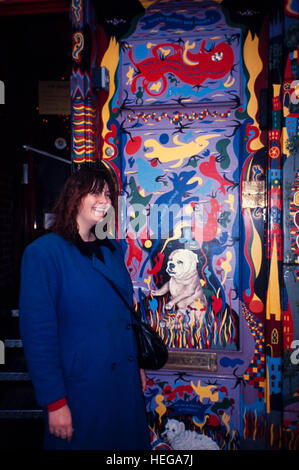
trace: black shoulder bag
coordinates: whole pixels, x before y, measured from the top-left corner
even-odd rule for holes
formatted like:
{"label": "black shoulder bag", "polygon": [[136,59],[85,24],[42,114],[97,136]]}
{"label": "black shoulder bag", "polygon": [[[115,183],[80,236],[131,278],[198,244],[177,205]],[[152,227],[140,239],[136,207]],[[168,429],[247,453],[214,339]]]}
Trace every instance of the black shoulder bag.
{"label": "black shoulder bag", "polygon": [[112,281],[109,280],[110,284],[118,294],[129,309],[137,322],[132,324],[136,337],[138,352],[138,358],[139,366],[144,369],[157,370],[163,367],[167,361],[168,357],[168,349],[158,334],[146,323],[142,322],[134,310],[120,292]]}

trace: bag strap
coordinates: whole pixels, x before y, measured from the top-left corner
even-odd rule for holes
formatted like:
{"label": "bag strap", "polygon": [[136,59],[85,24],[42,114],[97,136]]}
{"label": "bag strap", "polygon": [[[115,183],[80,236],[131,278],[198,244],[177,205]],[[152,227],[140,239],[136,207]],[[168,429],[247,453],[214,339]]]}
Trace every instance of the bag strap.
{"label": "bag strap", "polygon": [[108,282],[109,282],[111,286],[115,291],[121,298],[130,311],[134,316],[135,318],[138,322],[140,321],[133,307],[131,306],[130,306],[127,300],[122,294],[117,287],[110,279],[106,278]]}

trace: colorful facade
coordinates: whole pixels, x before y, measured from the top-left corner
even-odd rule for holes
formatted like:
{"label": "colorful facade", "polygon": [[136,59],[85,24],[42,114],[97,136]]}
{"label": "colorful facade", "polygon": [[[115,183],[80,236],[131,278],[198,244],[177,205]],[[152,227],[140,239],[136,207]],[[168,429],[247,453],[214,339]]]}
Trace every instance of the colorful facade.
{"label": "colorful facade", "polygon": [[[270,15],[250,9],[231,8],[224,2],[144,2],[145,12],[130,20],[117,16],[100,25],[95,5],[89,0],[72,0],[73,40],[71,90],[73,132],[73,170],[102,161],[115,173],[121,195],[117,234],[125,250],[127,268],[132,278],[136,304],[144,321],[149,322],[167,344],[170,354],[169,363],[159,372],[147,371],[148,384],[145,396],[153,449],[172,449],[163,437],[168,418],[184,422],[186,429],[208,436],[223,450],[246,448],[298,449],[299,380],[298,281],[298,101],[298,46],[296,42],[299,8],[294,2],[287,2]],[[104,67],[109,73],[109,88],[100,87],[95,82],[96,74]],[[192,259],[196,260],[195,278],[191,276]],[[173,279],[180,279],[175,288]]]}

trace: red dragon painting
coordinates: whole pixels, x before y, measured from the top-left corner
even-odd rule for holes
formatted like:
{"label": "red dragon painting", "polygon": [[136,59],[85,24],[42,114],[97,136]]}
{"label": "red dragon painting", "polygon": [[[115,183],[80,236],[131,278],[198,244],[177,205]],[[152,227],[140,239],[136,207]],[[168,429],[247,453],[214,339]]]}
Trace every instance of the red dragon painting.
{"label": "red dragon painting", "polygon": [[[128,55],[137,72],[131,83],[131,91],[135,94],[137,87],[137,81],[142,78],[142,83],[145,90],[150,96],[159,96],[166,90],[167,84],[166,73],[170,73],[174,75],[185,83],[196,86],[200,85],[207,79],[212,79],[216,80],[222,78],[232,69],[234,62],[234,54],[230,45],[225,42],[221,42],[208,51],[205,48],[207,42],[203,39],[199,52],[195,53],[191,53],[189,49],[177,44],[169,43],[163,43],[154,46],[152,50],[152,57],[143,60],[139,62],[134,62],[132,49],[129,50]],[[149,89],[149,85],[162,79],[162,89],[155,93]]]}

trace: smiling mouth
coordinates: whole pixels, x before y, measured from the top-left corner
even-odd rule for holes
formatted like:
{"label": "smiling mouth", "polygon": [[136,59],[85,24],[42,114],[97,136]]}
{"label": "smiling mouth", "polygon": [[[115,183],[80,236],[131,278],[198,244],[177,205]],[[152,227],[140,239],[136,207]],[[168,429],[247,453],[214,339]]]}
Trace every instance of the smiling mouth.
{"label": "smiling mouth", "polygon": [[93,208],[96,214],[99,215],[103,215],[107,212],[108,208],[106,206],[102,207],[104,206],[97,206]]}
{"label": "smiling mouth", "polygon": [[169,273],[167,274],[175,274],[176,271],[173,269],[169,268],[168,267],[166,271]]}

